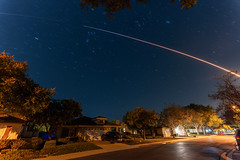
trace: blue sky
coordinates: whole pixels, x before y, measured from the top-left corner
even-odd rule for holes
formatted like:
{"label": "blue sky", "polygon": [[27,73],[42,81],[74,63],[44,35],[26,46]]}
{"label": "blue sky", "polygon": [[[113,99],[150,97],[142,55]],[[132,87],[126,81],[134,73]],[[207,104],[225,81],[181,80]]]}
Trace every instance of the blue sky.
{"label": "blue sky", "polygon": [[[240,70],[240,23],[239,19],[240,11],[240,2],[236,0],[229,1],[225,0],[199,1],[197,5],[188,10],[181,10],[178,3],[170,5],[169,1],[153,2],[135,5],[128,11],[118,12],[112,20],[105,17],[103,9],[90,10],[86,13],[80,9],[79,1],[62,0],[60,4],[57,0],[46,1],[34,0],[1,0],[0,27],[0,49],[15,56],[17,60],[29,62],[29,73],[33,79],[44,87],[51,88],[56,87],[56,93],[55,98],[73,98],[83,104],[83,114],[92,117],[101,115],[114,119],[121,119],[126,112],[139,107],[149,108],[160,112],[169,103],[174,103],[182,105],[193,103],[216,106],[216,102],[208,98],[208,94],[214,92],[216,83],[215,76],[224,74],[223,71],[202,63],[174,53],[155,47],[120,37],[81,27],[87,25],[105,29],[125,34],[162,45],[191,54],[232,70]],[[10,14],[17,14],[16,16]]]}

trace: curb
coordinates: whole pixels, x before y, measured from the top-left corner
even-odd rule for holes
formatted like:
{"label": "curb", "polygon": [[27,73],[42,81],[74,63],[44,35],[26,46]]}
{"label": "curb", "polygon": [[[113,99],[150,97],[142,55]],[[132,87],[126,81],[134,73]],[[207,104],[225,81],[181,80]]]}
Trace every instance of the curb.
{"label": "curb", "polygon": [[224,152],[220,155],[220,160],[234,160],[232,158],[233,154],[235,151],[235,149],[231,149],[230,151]]}

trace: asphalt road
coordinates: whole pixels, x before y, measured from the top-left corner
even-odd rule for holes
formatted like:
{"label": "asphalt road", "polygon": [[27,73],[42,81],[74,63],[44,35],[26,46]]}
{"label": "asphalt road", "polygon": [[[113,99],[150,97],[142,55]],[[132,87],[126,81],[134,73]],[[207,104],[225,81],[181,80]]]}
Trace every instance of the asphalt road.
{"label": "asphalt road", "polygon": [[224,151],[227,151],[234,148],[234,140],[233,135],[229,136],[209,136],[199,139],[194,139],[175,143],[167,144],[154,144],[141,147],[134,149],[125,150],[95,155],[84,157],[72,159],[70,160],[214,160],[219,159],[219,155]]}

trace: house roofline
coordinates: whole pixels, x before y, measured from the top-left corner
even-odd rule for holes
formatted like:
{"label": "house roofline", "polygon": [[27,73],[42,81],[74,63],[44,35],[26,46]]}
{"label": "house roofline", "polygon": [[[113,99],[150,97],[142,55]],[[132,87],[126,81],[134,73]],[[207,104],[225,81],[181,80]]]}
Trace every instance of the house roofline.
{"label": "house roofline", "polygon": [[75,127],[90,128],[101,128],[116,127],[121,127],[121,125],[64,125],[61,127],[68,127],[66,128]]}

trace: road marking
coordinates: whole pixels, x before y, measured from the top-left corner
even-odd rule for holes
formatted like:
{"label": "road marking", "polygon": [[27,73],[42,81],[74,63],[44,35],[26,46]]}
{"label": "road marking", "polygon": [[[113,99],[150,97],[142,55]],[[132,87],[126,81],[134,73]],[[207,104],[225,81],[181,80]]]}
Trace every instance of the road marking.
{"label": "road marking", "polygon": [[225,160],[233,160],[225,155],[228,153],[224,152],[221,154],[221,158],[223,158]]}

